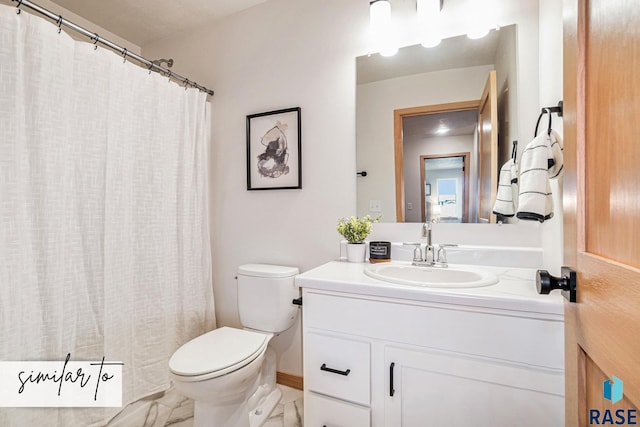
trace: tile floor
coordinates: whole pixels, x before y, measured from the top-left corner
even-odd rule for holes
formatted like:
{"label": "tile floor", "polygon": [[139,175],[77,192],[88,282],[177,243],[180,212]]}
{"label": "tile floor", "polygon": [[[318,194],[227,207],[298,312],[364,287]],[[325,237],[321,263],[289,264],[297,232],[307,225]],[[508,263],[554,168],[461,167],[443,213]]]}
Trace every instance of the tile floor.
{"label": "tile floor", "polygon": [[[182,396],[172,388],[166,392],[128,405],[122,412],[108,423],[106,427],[128,427],[132,426],[155,427],[193,427],[193,401]],[[281,400],[263,427],[303,427],[303,392],[286,386],[278,385],[283,395]]]}

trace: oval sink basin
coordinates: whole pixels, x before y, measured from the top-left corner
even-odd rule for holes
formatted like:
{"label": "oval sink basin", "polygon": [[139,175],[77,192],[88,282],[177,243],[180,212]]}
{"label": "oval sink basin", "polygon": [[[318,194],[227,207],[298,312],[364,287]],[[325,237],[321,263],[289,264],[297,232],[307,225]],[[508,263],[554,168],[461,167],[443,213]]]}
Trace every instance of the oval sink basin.
{"label": "oval sink basin", "polygon": [[481,269],[448,267],[444,268],[424,267],[420,266],[385,264],[378,264],[365,268],[364,273],[370,277],[380,280],[400,284],[425,287],[444,288],[467,288],[488,286],[496,284],[498,280],[497,276]]}

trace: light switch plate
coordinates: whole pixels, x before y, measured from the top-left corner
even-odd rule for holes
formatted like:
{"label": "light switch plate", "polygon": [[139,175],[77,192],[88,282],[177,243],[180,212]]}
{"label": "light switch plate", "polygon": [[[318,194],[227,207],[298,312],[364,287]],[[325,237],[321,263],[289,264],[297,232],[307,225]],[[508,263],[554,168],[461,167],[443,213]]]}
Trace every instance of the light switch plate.
{"label": "light switch plate", "polygon": [[370,200],[369,203],[369,211],[372,212],[380,212],[382,211],[381,206],[381,201],[379,200]]}

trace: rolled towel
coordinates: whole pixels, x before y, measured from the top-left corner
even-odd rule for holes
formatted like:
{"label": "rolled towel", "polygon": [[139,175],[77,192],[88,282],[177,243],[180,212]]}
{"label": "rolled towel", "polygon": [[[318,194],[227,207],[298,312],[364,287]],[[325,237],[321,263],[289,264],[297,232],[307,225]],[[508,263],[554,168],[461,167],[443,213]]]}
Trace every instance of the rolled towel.
{"label": "rolled towel", "polygon": [[505,217],[512,217],[515,215],[518,196],[518,169],[517,164],[513,159],[509,159],[500,169],[499,180],[499,184],[495,204],[494,202],[493,213]]}
{"label": "rolled towel", "polygon": [[552,152],[551,143],[551,136],[545,132],[533,139],[526,147],[522,154],[521,162],[521,171],[519,179],[519,198],[518,203],[517,218],[525,220],[536,220],[542,222],[553,217],[553,202],[549,182],[549,168],[555,160]]}

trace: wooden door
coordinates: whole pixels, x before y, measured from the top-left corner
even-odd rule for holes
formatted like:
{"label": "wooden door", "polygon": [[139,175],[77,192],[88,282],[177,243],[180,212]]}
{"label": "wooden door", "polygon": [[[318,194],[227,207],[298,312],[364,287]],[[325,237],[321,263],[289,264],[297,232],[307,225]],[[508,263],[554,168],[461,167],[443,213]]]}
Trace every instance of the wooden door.
{"label": "wooden door", "polygon": [[479,159],[478,163],[479,179],[479,208],[478,217],[480,222],[496,223],[496,216],[492,213],[497,194],[498,182],[498,127],[497,84],[496,71],[491,71],[484,89],[480,102],[478,122],[478,147]]}
{"label": "wooden door", "polygon": [[[566,174],[564,188],[564,263],[578,271],[577,304],[565,303],[566,426],[582,426],[601,424],[627,424],[629,412],[640,406],[640,225],[640,74],[640,10],[636,0],[564,0],[564,100],[565,160]],[[604,382],[615,377],[622,381],[624,398],[616,403],[604,397]],[[636,412],[635,424],[640,422],[640,415]],[[612,419],[604,419],[607,410]]]}

